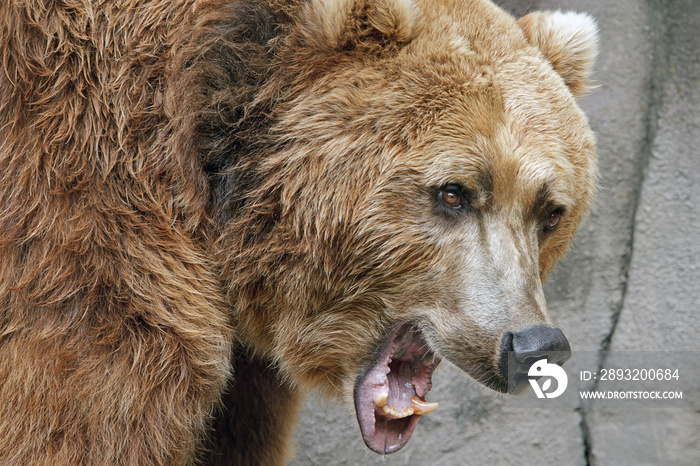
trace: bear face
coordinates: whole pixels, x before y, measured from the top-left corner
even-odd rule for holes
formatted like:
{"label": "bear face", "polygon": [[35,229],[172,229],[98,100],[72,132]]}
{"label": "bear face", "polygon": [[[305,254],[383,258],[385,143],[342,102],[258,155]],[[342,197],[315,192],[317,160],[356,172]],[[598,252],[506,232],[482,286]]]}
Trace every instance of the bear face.
{"label": "bear face", "polygon": [[447,359],[484,384],[499,391],[509,390],[502,359],[513,348],[512,335],[528,328],[552,328],[541,283],[569,245],[592,200],[596,175],[594,138],[574,98],[583,92],[595,49],[595,28],[590,19],[579,15],[537,13],[516,21],[487,1],[433,2],[336,0],[329,2],[313,1],[298,8],[291,32],[280,41],[276,70],[258,96],[275,96],[268,110],[272,119],[263,142],[229,172],[234,181],[223,182],[219,198],[236,198],[236,208],[223,222],[218,255],[241,342],[255,352],[270,357],[289,381],[302,390],[315,389],[353,399],[365,443],[377,453],[398,451],[409,439],[421,413],[433,408],[421,404],[431,386],[431,374],[440,359]]}

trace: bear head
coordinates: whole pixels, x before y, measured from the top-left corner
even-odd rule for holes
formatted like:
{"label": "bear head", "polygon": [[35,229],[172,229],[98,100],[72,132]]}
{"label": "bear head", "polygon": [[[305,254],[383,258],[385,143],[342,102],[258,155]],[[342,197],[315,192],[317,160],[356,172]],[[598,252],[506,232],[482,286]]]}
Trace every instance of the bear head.
{"label": "bear head", "polygon": [[565,251],[589,208],[595,191],[596,155],[593,135],[575,99],[584,93],[596,50],[596,27],[590,17],[581,14],[538,12],[516,20],[486,0],[312,0],[288,10],[288,21],[268,47],[274,64],[252,100],[264,108],[258,134],[221,180],[217,195],[227,203],[217,246],[222,275],[234,310],[239,340],[252,351],[270,359],[290,382],[301,389],[316,389],[353,400],[364,440],[373,451],[388,453],[400,449],[409,439],[419,417],[435,407],[424,398],[431,385],[431,374],[440,359],[446,359],[491,388],[509,391],[503,355],[521,351],[525,356],[570,348],[554,325],[545,303],[542,282]]}

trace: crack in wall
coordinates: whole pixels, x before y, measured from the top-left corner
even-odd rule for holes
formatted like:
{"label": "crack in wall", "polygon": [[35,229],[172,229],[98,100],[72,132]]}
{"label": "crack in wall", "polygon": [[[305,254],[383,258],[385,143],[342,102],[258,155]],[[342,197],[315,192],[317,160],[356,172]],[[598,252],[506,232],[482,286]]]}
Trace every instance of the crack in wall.
{"label": "crack in wall", "polygon": [[[638,187],[635,201],[631,216],[630,235],[623,259],[621,270],[621,294],[620,299],[611,316],[611,324],[610,331],[603,339],[600,346],[601,352],[598,369],[603,367],[607,353],[610,349],[626,301],[636,233],[637,217],[642,198],[643,189],[648,176],[649,163],[652,156],[654,142],[658,131],[659,121],[659,111],[663,102],[663,86],[669,65],[668,46],[670,42],[669,31],[666,25],[666,9],[663,0],[650,0],[652,29],[654,33],[652,37],[656,37],[651,64],[651,77],[649,89],[649,103],[647,109],[646,133],[640,160],[641,164],[636,185]],[[597,380],[593,387],[597,389]]]}
{"label": "crack in wall", "polygon": [[594,464],[593,453],[592,445],[587,416],[587,413],[584,407],[581,405],[576,408],[576,412],[579,413],[581,419],[579,424],[581,432],[583,446],[583,450],[585,462],[586,466],[590,466]]}
{"label": "crack in wall", "polygon": [[[610,330],[600,343],[600,355],[597,368],[598,374],[605,365],[626,301],[635,242],[637,218],[642,199],[643,190],[648,176],[649,164],[653,154],[653,148],[659,125],[659,110],[663,102],[663,96],[665,76],[669,67],[669,57],[668,50],[670,42],[669,30],[666,26],[666,6],[663,0],[649,0],[652,35],[654,43],[650,77],[649,92],[646,120],[646,131],[640,159],[640,167],[637,180],[634,206],[631,213],[630,228],[630,235],[622,258],[621,273],[621,291],[620,298],[611,315]],[[596,466],[593,440],[589,428],[588,419],[590,403],[586,403],[582,400],[580,405],[576,409],[581,418],[580,425],[585,462],[586,466]],[[597,391],[599,379],[594,379],[592,390]]]}

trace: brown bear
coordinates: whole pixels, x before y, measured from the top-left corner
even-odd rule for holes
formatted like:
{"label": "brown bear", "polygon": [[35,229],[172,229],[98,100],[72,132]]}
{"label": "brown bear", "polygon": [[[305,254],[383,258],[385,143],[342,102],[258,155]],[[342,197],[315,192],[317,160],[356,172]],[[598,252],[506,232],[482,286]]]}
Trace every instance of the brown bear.
{"label": "brown bear", "polygon": [[549,316],[540,284],[570,243],[592,200],[596,174],[595,140],[575,99],[584,93],[596,47],[596,29],[590,17],[568,13],[533,13],[517,21],[487,0],[105,0],[7,0],[0,7],[0,464],[282,464],[288,457],[288,439],[300,399],[312,389],[353,403],[364,442],[379,454],[396,451],[408,441],[420,417],[437,407],[426,399],[434,368],[442,357],[497,391],[518,391],[518,376],[536,356],[564,362],[570,347]]}

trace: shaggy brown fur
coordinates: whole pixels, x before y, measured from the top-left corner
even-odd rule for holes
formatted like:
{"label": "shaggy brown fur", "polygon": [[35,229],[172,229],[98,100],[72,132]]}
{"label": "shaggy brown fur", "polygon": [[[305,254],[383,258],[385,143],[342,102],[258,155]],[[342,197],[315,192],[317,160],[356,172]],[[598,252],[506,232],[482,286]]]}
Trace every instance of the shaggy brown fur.
{"label": "shaggy brown fur", "polygon": [[177,98],[178,91],[166,85],[173,50],[190,32],[195,3],[188,1],[59,2],[36,0],[0,3],[0,145],[0,420],[0,463],[9,464],[175,464],[190,459],[227,378],[232,334],[228,315],[224,311],[210,253],[206,249],[208,182],[198,161],[177,144],[164,102]]}
{"label": "shaggy brown fur", "polygon": [[[412,2],[402,0],[264,1],[218,0],[131,0],[89,1],[11,0],[0,5],[0,464],[182,464],[199,458],[215,464],[282,464],[289,455],[288,438],[300,397],[311,388],[351,398],[355,382],[394,327],[409,322],[423,333],[431,348],[487,384],[502,389],[493,378],[503,331],[550,322],[540,283],[566,249],[590,204],[596,175],[593,137],[571,94],[582,93],[594,52],[585,32],[576,38],[551,27],[546,16],[525,17],[520,23],[484,0]],[[446,184],[460,184],[469,200],[469,214],[441,212],[434,195]],[[555,209],[564,215],[556,233],[545,233],[541,224]],[[202,443],[213,412],[219,413],[210,441]]]}

